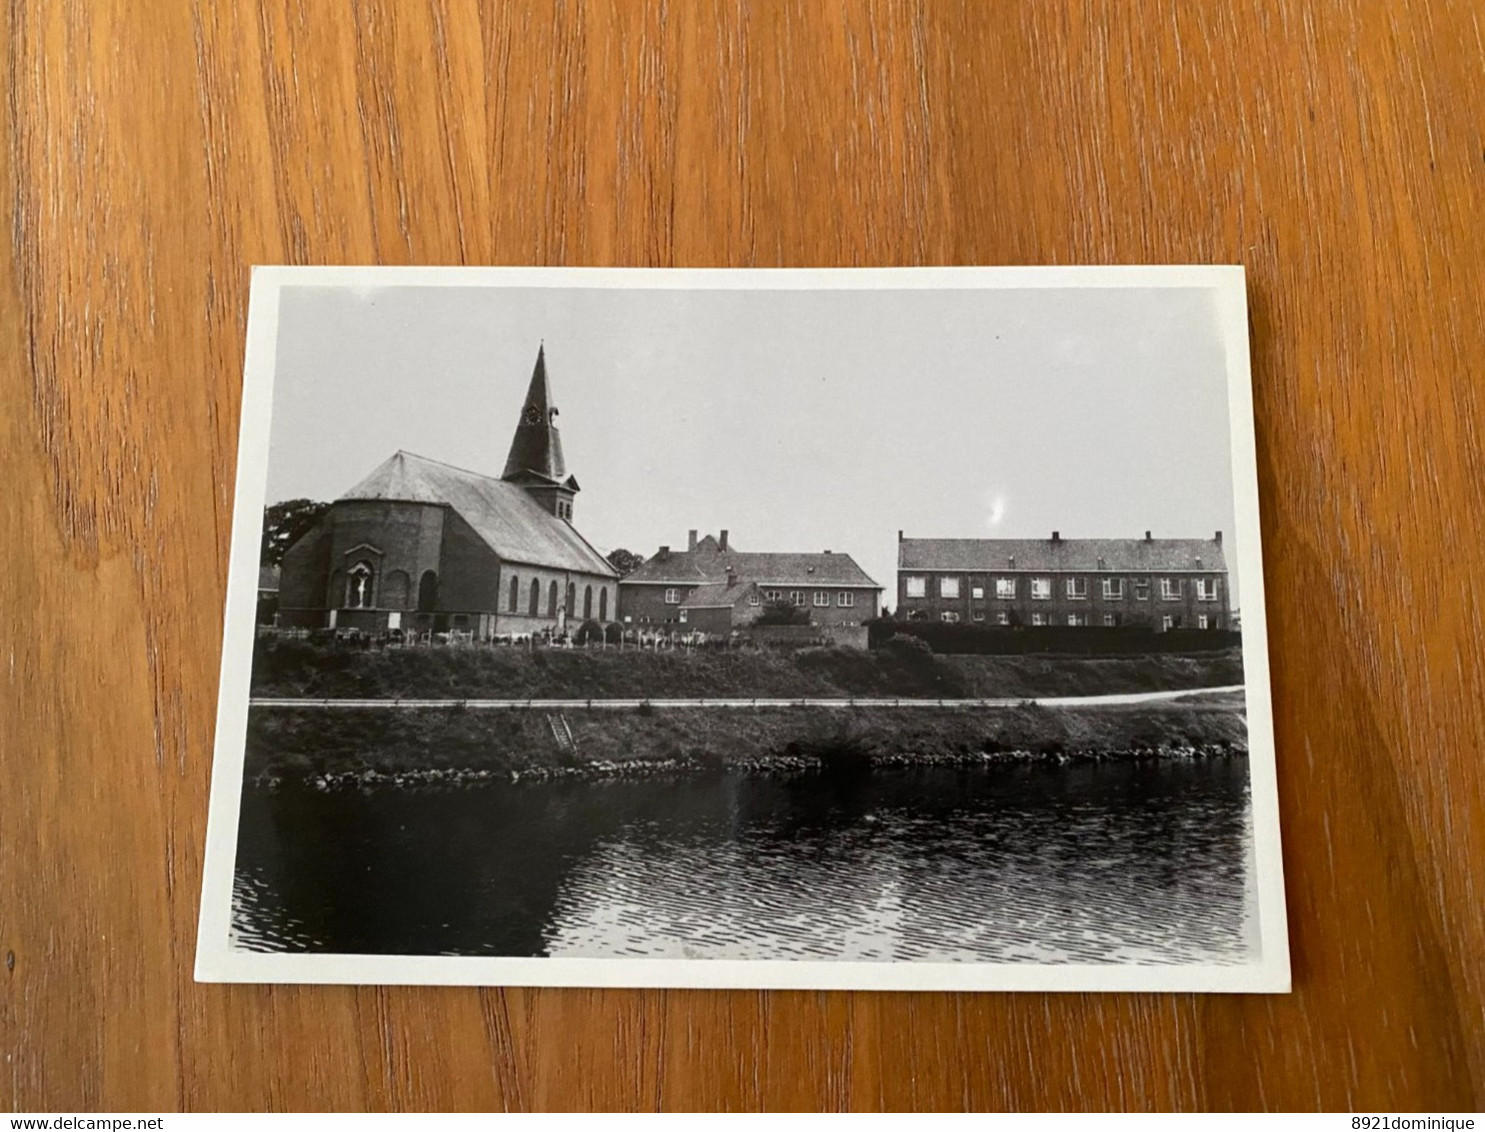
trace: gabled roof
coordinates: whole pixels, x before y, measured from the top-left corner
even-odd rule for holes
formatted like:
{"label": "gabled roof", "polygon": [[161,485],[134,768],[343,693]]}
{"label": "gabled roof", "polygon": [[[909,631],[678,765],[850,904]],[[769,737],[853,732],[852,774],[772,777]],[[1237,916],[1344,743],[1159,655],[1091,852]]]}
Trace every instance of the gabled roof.
{"label": "gabled roof", "polygon": [[740,579],[770,585],[809,585],[882,588],[859,567],[849,554],[828,552],[741,552],[730,547],[724,552],[710,535],[699,542],[695,550],[672,551],[665,557],[653,556],[623,579],[623,583],[673,584],[686,585],[723,581],[730,567]]}
{"label": "gabled roof", "polygon": [[1223,545],[1218,539],[1057,539],[903,539],[899,540],[898,568],[905,570],[950,570],[983,572],[1043,570],[1050,571],[1227,571]]}
{"label": "gabled roof", "polygon": [[730,585],[725,582],[704,584],[695,588],[681,604],[680,609],[733,608],[746,596],[756,590],[756,584],[749,581],[737,580]]}
{"label": "gabled roof", "polygon": [[444,504],[452,507],[501,558],[518,563],[613,576],[618,572],[568,523],[545,510],[520,486],[399,450],[343,496],[342,500],[381,500]]}
{"label": "gabled roof", "polygon": [[684,553],[678,554],[674,552],[666,560],[648,559],[620,581],[624,583],[633,583],[694,585],[705,583],[709,576],[695,563],[689,560]]}
{"label": "gabled roof", "polygon": [[761,584],[796,585],[831,585],[881,588],[848,554],[832,552],[815,553],[805,552],[753,552],[735,553],[730,551],[721,556],[725,565],[729,561],[740,576],[751,578]]}

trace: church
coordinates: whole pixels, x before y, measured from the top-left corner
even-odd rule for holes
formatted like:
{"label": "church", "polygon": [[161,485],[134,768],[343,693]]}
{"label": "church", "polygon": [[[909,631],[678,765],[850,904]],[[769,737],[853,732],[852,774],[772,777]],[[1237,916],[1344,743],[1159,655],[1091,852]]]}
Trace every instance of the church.
{"label": "church", "polygon": [[479,640],[547,631],[561,633],[588,620],[617,621],[617,572],[573,525],[573,506],[580,485],[567,471],[542,346],[501,477],[496,478],[403,451],[395,453],[333,503],[321,520],[286,550],[279,580],[279,625],[293,627],[355,629],[371,632],[455,631]]}

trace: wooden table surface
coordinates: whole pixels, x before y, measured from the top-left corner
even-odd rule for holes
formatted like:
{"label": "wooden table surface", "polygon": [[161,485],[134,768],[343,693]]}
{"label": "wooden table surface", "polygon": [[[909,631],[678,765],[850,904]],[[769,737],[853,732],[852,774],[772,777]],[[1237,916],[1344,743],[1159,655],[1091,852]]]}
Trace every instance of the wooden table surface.
{"label": "wooden table surface", "polygon": [[[1485,34],[1474,2],[854,3],[637,3],[139,3],[62,0],[8,7],[0,178],[11,253],[0,262],[0,568],[0,953],[0,1104],[27,1110],[427,1107],[993,1107],[1479,1109],[1485,1102],[1485,791],[1482,787],[1485,308]],[[249,264],[278,262],[718,266],[1237,262],[1248,266],[1279,765],[1296,989],[1289,997],[746,993],[195,986],[191,978],[228,544]]]}

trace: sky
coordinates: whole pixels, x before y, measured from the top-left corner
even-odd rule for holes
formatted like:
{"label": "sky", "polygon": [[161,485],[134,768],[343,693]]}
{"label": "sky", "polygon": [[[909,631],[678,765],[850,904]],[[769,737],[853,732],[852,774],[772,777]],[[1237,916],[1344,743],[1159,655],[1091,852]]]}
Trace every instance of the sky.
{"label": "sky", "polygon": [[[501,472],[541,343],[569,470],[580,482],[573,524],[603,552],[622,546],[648,557],[661,545],[684,548],[689,528],[712,534],[725,527],[739,550],[846,551],[893,597],[897,531],[916,537],[1142,537],[1235,537],[1224,347],[1214,294],[1207,289],[676,290],[528,287],[285,287],[281,290],[267,499],[335,499],[399,449],[496,476]],[[1237,598],[1236,562],[1230,540],[1228,559]]]}

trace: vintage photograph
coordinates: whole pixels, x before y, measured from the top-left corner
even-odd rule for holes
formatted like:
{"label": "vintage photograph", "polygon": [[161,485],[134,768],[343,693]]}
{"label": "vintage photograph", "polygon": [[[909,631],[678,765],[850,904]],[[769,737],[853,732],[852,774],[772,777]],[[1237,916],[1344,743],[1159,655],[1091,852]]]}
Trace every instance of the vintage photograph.
{"label": "vintage photograph", "polygon": [[1239,268],[942,269],[849,271],[269,268],[254,275],[198,977],[208,980],[801,987],[1287,990],[1289,975],[1276,808],[1243,274]]}

